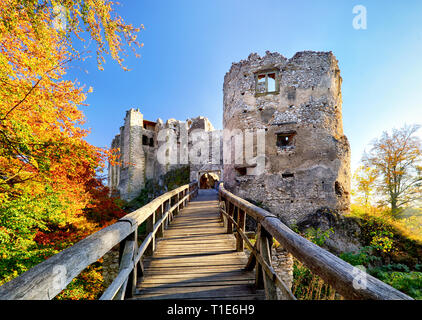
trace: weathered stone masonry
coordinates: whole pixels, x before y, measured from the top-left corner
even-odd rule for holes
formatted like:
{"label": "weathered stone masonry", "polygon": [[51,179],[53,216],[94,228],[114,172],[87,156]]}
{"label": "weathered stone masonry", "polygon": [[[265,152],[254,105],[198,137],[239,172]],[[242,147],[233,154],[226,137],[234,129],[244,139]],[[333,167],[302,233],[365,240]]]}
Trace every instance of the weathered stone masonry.
{"label": "weathered stone masonry", "polygon": [[[350,202],[350,149],[347,137],[343,134],[342,115],[341,79],[337,61],[331,52],[298,52],[290,60],[280,54],[268,52],[262,58],[257,54],[251,54],[247,59],[233,64],[229,72],[225,75],[223,91],[223,124],[225,132],[235,132],[237,128],[242,131],[261,129],[265,131],[265,170],[258,172],[251,169],[251,164],[245,161],[243,165],[228,163],[224,165],[224,179],[225,187],[236,195],[259,204],[278,216],[283,222],[290,226],[297,226],[303,229],[310,227],[325,229],[332,227],[336,233],[326,242],[334,251],[354,250],[358,244],[354,241],[357,230],[356,225],[350,225],[342,219],[344,213],[348,213]],[[291,287],[293,276],[293,257],[281,247],[273,254],[280,275],[287,285]],[[258,156],[257,152],[258,148],[254,145],[254,156]],[[224,137],[224,141],[229,141],[231,137]]]}
{"label": "weathered stone masonry", "polygon": [[[314,52],[307,51],[297,53],[289,60],[280,54],[267,52],[263,58],[253,53],[246,59],[232,65],[224,80],[224,104],[223,121],[224,129],[232,130],[239,129],[243,132],[253,129],[265,129],[265,170],[259,174],[247,164],[224,163],[224,180],[226,188],[240,196],[261,203],[289,225],[303,223],[313,214],[328,209],[341,215],[349,210],[350,194],[350,150],[347,138],[343,135],[342,120],[341,79],[337,61],[331,52]],[[201,117],[180,121],[171,118],[165,122],[159,119],[155,122],[144,120],[140,110],[129,109],[126,115],[124,124],[112,143],[112,148],[120,148],[121,166],[110,166],[109,171],[109,185],[120,192],[123,198],[130,199],[142,189],[147,179],[155,178],[168,171],[171,167],[157,163],[157,151],[163,142],[157,141],[158,132],[164,129],[173,130],[177,136],[173,147],[180,148],[180,133],[182,129],[190,133],[196,129],[202,129],[208,133],[210,150],[209,155],[216,150],[222,154],[222,141],[218,138],[213,142],[212,136],[220,131],[214,129],[208,119]],[[204,162],[195,163],[189,158],[192,180],[198,179],[198,172],[222,170],[221,163]],[[192,149],[192,138],[187,146]],[[204,150],[192,150],[200,153]]]}
{"label": "weathered stone masonry", "polygon": [[[144,187],[147,180],[152,179],[158,180],[160,176],[171,170],[187,164],[190,168],[190,181],[199,180],[201,176],[207,172],[212,172],[220,176],[222,172],[222,155],[221,130],[215,130],[210,121],[206,118],[201,116],[183,121],[169,119],[164,123],[160,118],[155,122],[144,119],[141,112],[132,108],[126,112],[124,124],[120,129],[120,134],[116,135],[111,144],[112,149],[119,149],[120,165],[109,165],[108,183],[109,187],[120,195],[122,199],[131,200],[137,196]],[[195,131],[200,132],[200,140],[203,140],[202,148],[196,149],[191,146],[195,145],[192,140],[195,135]],[[193,161],[199,157],[190,157],[189,150],[209,156],[201,161]],[[216,162],[211,161],[213,151],[221,154]],[[169,159],[172,155],[176,155],[177,163],[172,163]],[[165,141],[165,137],[175,137],[170,141]],[[157,161],[159,156],[163,161]],[[187,141],[182,141],[185,137]]]}
{"label": "weathered stone masonry", "polygon": [[289,60],[280,54],[268,52],[262,58],[257,54],[251,54],[247,59],[233,64],[229,72],[225,75],[223,93],[224,102],[223,125],[225,130],[239,130],[261,129],[265,130],[265,151],[266,165],[263,173],[247,175],[250,164],[236,165],[232,163],[224,165],[224,182],[227,189],[239,196],[261,204],[270,211],[278,215],[282,221],[291,226],[295,225],[305,228],[310,226],[326,228],[338,225],[344,226],[328,241],[340,250],[356,248],[356,243],[344,240],[344,234],[351,230],[341,222],[343,214],[348,212],[350,203],[350,149],[347,137],[343,134],[342,117],[341,76],[337,61],[332,52],[298,52]]}
{"label": "weathered stone masonry", "polygon": [[[350,149],[348,141],[343,132],[342,115],[341,78],[337,60],[331,52],[298,52],[289,60],[280,54],[268,52],[262,57],[255,53],[233,65],[224,78],[223,97],[223,119],[224,135],[230,132],[262,129],[265,133],[265,169],[260,173],[249,163],[237,164],[230,162],[210,163],[189,163],[191,170],[191,180],[199,180],[201,172],[211,171],[221,174],[226,188],[235,194],[260,205],[277,215],[285,224],[303,229],[310,227],[325,229],[332,227],[335,232],[326,243],[334,251],[356,251],[359,227],[342,217],[350,209]],[[159,119],[155,122],[145,121],[140,111],[131,109],[127,113],[124,125],[113,141],[112,147],[121,149],[123,167],[109,167],[109,185],[120,192],[123,198],[130,200],[142,189],[146,180],[167,172],[171,168],[156,163],[157,147],[157,132],[164,128],[176,131],[178,144],[181,129],[190,131],[201,127],[211,136],[218,133],[206,118],[200,117],[183,122],[171,119],[164,123]],[[285,283],[292,284],[292,256],[280,247],[275,253],[277,266]],[[222,156],[223,141],[209,139],[210,150],[219,150]],[[255,137],[253,149],[257,157],[258,141]],[[232,144],[227,152],[236,153],[236,146]],[[232,136],[223,138],[230,141]],[[188,148],[192,147],[191,139]]]}
{"label": "weathered stone masonry", "polygon": [[[225,165],[224,181],[227,188],[242,197],[251,199],[264,204],[288,224],[299,223],[318,209],[327,207],[342,213],[348,211],[350,198],[350,150],[347,138],[343,135],[341,109],[341,79],[337,62],[332,53],[318,52],[299,52],[292,59],[287,59],[280,54],[267,52],[263,58],[253,53],[247,59],[233,65],[225,77],[224,86],[224,129],[266,129],[265,153],[267,162],[265,172],[260,175],[242,175],[233,164]],[[268,93],[258,92],[256,87],[257,77],[263,70],[273,72],[276,76],[276,90]]]}

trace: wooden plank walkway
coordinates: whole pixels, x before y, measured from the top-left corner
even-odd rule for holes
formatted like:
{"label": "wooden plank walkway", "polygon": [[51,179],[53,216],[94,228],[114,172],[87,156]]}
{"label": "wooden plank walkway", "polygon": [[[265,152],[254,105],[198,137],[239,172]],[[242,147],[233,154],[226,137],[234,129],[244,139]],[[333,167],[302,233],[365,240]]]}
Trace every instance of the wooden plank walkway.
{"label": "wooden plank walkway", "polygon": [[156,251],[152,257],[145,258],[144,263],[145,271],[144,276],[138,284],[134,299],[238,299],[252,300],[257,299],[264,299],[263,290],[256,290],[254,285],[255,275],[253,271],[248,272],[243,270],[248,258],[244,252],[235,252],[235,237],[231,234],[227,234],[219,217],[218,196],[216,190],[200,190],[197,198],[181,211],[170,224],[163,237],[157,243]]}

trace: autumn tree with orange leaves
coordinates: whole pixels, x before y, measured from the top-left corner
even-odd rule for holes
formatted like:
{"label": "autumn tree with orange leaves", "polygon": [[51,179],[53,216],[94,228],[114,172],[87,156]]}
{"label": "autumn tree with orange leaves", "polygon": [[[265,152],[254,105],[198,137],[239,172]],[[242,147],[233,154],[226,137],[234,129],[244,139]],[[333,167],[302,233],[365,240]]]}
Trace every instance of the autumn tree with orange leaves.
{"label": "autumn tree with orange leaves", "polygon": [[[134,49],[140,45],[137,41],[137,33],[141,30],[125,23],[114,11],[115,2],[107,0],[0,0],[0,262],[0,269],[13,272],[6,275],[0,274],[0,284],[20,273],[41,260],[91,232],[100,225],[87,220],[87,212],[98,215],[94,222],[102,220],[98,216],[102,202],[106,204],[106,208],[112,216],[117,217],[122,214],[109,197],[107,191],[97,178],[96,172],[103,167],[111,152],[88,144],[84,139],[88,132],[80,127],[84,122],[84,115],[79,109],[89,92],[79,83],[65,79],[66,70],[74,60],[84,58],[73,41],[93,40],[100,70],[108,54],[126,70],[122,57],[128,48]],[[63,234],[62,245],[46,252],[39,246],[41,238],[45,243],[47,235],[58,230]]]}

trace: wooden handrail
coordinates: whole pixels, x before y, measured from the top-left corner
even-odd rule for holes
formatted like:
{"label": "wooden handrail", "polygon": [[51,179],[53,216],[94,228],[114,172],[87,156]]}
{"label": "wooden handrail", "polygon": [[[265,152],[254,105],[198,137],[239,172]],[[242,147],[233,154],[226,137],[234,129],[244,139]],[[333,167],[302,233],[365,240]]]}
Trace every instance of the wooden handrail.
{"label": "wooden handrail", "polygon": [[[225,189],[222,182],[219,187],[219,196],[221,201],[225,202],[225,209],[228,205],[236,207],[244,212],[255,220],[260,228],[278,241],[281,245],[306,266],[315,274],[316,274],[329,284],[346,299],[364,299],[387,300],[413,300],[412,298],[381,281],[353,266],[324,249],[297,234],[285,225],[273,214],[252,204],[245,200],[233,194]],[[261,263],[266,277],[271,276],[267,266],[260,261],[264,257],[262,256],[256,259],[261,266]],[[228,219],[228,232],[233,223],[233,219]],[[228,213],[223,209],[221,209],[223,214],[231,217],[230,209]],[[239,232],[243,242],[246,238]],[[267,299],[270,295],[265,287]]]}
{"label": "wooden handrail", "polygon": [[[285,297],[286,297],[290,300],[296,300],[295,296],[287,286],[281,279],[268,262],[268,259],[264,258],[261,254],[257,249],[257,246],[254,246],[250,241],[248,237],[241,229],[237,223],[224,209],[225,208],[220,208],[220,212],[224,214],[224,215],[236,228],[236,232],[241,236],[243,240],[249,248],[251,252],[253,257],[255,258],[254,262],[249,262],[245,269],[251,268],[251,265],[257,261],[261,266],[266,274],[275,282],[276,286],[280,288],[283,292]],[[260,234],[260,232],[257,233]]]}
{"label": "wooden handrail", "polygon": [[[122,247],[122,256],[120,260],[120,270],[118,276],[109,287],[107,294],[103,299],[109,297],[113,298],[117,295],[119,299],[124,298],[126,292],[134,290],[134,286],[128,282],[136,278],[136,270],[143,253],[150,242],[155,240],[155,234],[158,229],[175,209],[182,207],[198,193],[196,181],[168,192],[158,197],[139,209],[125,216],[113,224],[91,235],[30,269],[18,277],[0,286],[0,300],[47,300],[52,299],[59,293],[77,276],[88,266],[97,261],[115,246],[120,243]],[[154,228],[154,232],[149,234],[138,250],[137,244],[137,229],[140,224],[155,215],[156,211],[166,202],[170,202],[173,197],[183,195],[177,203],[164,214],[160,221],[160,225]],[[129,290],[122,288],[127,286]]]}
{"label": "wooden handrail", "polygon": [[[131,271],[136,267],[146,250],[148,246],[154,238],[154,236],[162,225],[163,225],[170,214],[179,206],[187,200],[190,195],[197,190],[192,191],[181,199],[173,206],[154,224],[153,229],[147,236],[142,243],[139,249],[131,251],[129,252],[132,254],[130,263],[129,263],[119,270],[119,274],[112,283],[103,294],[100,298],[100,300],[110,300],[115,298],[120,288],[124,287],[126,280],[127,282]],[[123,299],[124,295],[122,296],[118,296],[118,299]],[[119,276],[122,272],[123,276]]]}

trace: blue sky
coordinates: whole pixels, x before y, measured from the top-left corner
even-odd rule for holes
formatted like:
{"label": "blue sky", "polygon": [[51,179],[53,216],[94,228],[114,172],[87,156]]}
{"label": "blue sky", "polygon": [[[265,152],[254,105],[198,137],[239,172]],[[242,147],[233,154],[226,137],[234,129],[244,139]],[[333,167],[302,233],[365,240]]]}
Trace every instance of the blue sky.
{"label": "blue sky", "polygon": [[[365,147],[385,130],[401,127],[405,124],[422,123],[422,1],[310,0],[306,1],[290,0],[255,1],[243,0],[195,0],[158,0],[154,1],[120,0],[121,5],[116,9],[126,21],[136,26],[144,23],[145,29],[139,35],[145,46],[137,51],[142,55],[139,59],[129,55],[124,64],[133,70],[125,72],[109,57],[103,71],[98,71],[94,57],[81,64],[75,64],[67,76],[95,89],[86,101],[90,106],[82,108],[87,118],[86,126],[92,130],[86,141],[103,148],[109,145],[122,124],[126,110],[132,107],[140,109],[146,119],[150,120],[174,118],[182,120],[200,115],[208,117],[216,128],[222,128],[223,80],[232,63],[246,58],[252,51],[262,55],[268,50],[279,52],[288,58],[301,50],[332,51],[338,59],[342,77],[343,111],[344,131],[350,142],[352,150],[352,165],[355,169]],[[355,30],[351,22],[355,16],[352,11],[355,5],[364,5],[367,9],[367,30]]]}

